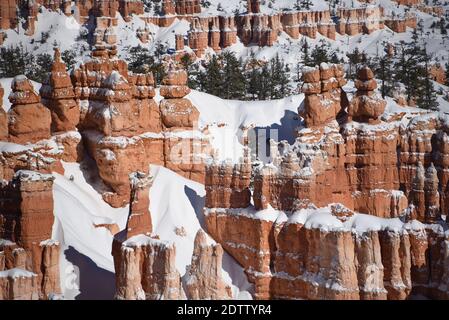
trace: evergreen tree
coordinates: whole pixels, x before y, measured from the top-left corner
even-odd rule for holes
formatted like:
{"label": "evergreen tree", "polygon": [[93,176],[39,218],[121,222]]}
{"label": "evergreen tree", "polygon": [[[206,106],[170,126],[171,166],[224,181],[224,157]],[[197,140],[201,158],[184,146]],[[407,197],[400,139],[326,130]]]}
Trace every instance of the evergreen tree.
{"label": "evergreen tree", "polygon": [[303,65],[308,66],[313,66],[312,60],[309,53],[309,45],[307,40],[304,36],[302,44],[302,55]]}
{"label": "evergreen tree", "polygon": [[61,58],[64,62],[66,65],[68,70],[72,69],[76,62],[75,57],[76,59],[76,53],[70,50],[66,50],[61,53]]}
{"label": "evergreen tree", "polygon": [[222,90],[221,86],[222,84],[222,80],[220,71],[221,67],[218,60],[217,56],[213,56],[211,60],[206,67],[205,73],[201,80],[202,80],[204,91],[208,93],[216,96],[220,96],[222,94]]}
{"label": "evergreen tree", "polygon": [[253,99],[258,99],[261,89],[261,80],[260,82],[261,77],[260,73],[255,67],[248,72],[246,79],[247,84],[246,88],[247,95],[248,95]]}
{"label": "evergreen tree", "polygon": [[446,62],[445,69],[446,69],[445,73],[446,79],[446,85],[449,86],[449,61],[447,64]]}
{"label": "evergreen tree", "polygon": [[366,59],[363,58],[363,55],[359,50],[357,46],[353,51],[353,52],[347,54],[347,55],[349,62],[349,66],[347,78],[354,80],[360,67]]}
{"label": "evergreen tree", "polygon": [[420,80],[420,87],[419,87],[417,103],[420,108],[432,110],[437,110],[438,105],[437,100],[436,92],[432,81],[429,76],[429,64],[431,57],[427,53],[425,49],[422,53],[422,57],[424,64],[422,71],[423,72],[422,77]]}
{"label": "evergreen tree", "polygon": [[380,90],[383,98],[387,96],[392,96],[394,87],[393,70],[393,62],[390,56],[385,55],[378,60],[378,67],[374,71],[379,79],[381,80],[381,86]]}
{"label": "evergreen tree", "polygon": [[[165,69],[163,65],[160,61],[160,59],[155,60],[155,56],[150,53],[148,49],[144,48],[140,46],[133,47],[128,50],[128,66],[129,70],[135,73],[147,73],[152,72],[154,76],[156,84],[160,84],[165,75]],[[161,53],[157,53],[160,57],[161,57]],[[160,48],[157,50],[161,50]]]}
{"label": "evergreen tree", "polygon": [[240,99],[244,97],[245,93],[245,80],[242,69],[242,61],[237,59],[234,53],[229,52],[225,52],[219,57],[222,61],[223,68],[222,87],[222,93],[220,96],[226,99]]}
{"label": "evergreen tree", "polygon": [[289,71],[288,68],[280,58],[278,54],[277,56],[270,61],[271,81],[272,86],[270,99],[279,99],[284,97],[290,95],[291,89],[289,83],[290,82],[288,76]]}
{"label": "evergreen tree", "polygon": [[323,40],[320,40],[320,41],[319,45],[315,46],[311,53],[311,66],[314,66],[319,65],[322,63],[326,63],[330,62],[329,53],[330,55],[330,48],[328,44]]}
{"label": "evergreen tree", "polygon": [[267,63],[262,68],[259,79],[260,84],[259,87],[260,90],[258,96],[260,101],[261,100],[266,100],[271,96],[271,92],[272,88],[270,78],[271,80],[271,74]]}
{"label": "evergreen tree", "polygon": [[29,76],[30,72],[30,68],[34,65],[34,57],[27,51],[23,47],[21,43],[19,46],[13,47],[4,47],[0,48],[0,77],[14,77],[21,74]]}
{"label": "evergreen tree", "polygon": [[423,51],[418,44],[414,43],[406,43],[402,42],[400,45],[399,52],[400,57],[395,66],[395,76],[396,80],[403,83],[405,87],[408,100],[415,99],[419,96],[419,90],[422,83],[422,79],[427,76],[427,71],[424,71],[422,63],[423,61]]}

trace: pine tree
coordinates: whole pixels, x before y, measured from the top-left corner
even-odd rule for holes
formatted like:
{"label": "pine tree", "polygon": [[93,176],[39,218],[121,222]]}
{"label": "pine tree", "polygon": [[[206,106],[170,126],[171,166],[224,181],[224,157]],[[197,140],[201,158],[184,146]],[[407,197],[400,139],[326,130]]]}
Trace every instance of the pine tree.
{"label": "pine tree", "polygon": [[246,89],[247,95],[248,95],[253,99],[257,99],[259,98],[259,94],[261,90],[261,77],[260,73],[256,68],[252,68],[247,74],[246,79],[246,84],[247,82]]}
{"label": "pine tree", "polygon": [[330,62],[329,53],[330,55],[330,48],[328,44],[326,44],[326,42],[322,40],[321,39],[319,45],[315,46],[311,53],[311,65],[314,66],[319,65],[322,63],[326,63]]}
{"label": "pine tree", "polygon": [[72,69],[76,62],[75,57],[76,59],[76,53],[70,50],[66,50],[61,53],[61,57],[64,62],[66,65],[68,70]]}
{"label": "pine tree", "polygon": [[245,94],[245,79],[242,70],[242,61],[237,59],[234,53],[229,52],[225,52],[219,57],[222,61],[223,67],[222,92],[220,96],[226,99],[238,99],[242,98]]}
{"label": "pine tree", "polygon": [[433,110],[437,110],[438,105],[436,93],[433,83],[429,76],[429,63],[431,59],[431,56],[427,54],[425,49],[422,54],[422,58],[424,62],[424,65],[422,69],[422,76],[420,85],[418,93],[418,97],[417,102],[419,107],[425,109]]}
{"label": "pine tree", "polygon": [[207,93],[217,96],[220,96],[222,92],[222,87],[221,89],[222,84],[221,71],[220,73],[221,67],[216,56],[213,56],[211,60],[206,67],[204,75],[201,80],[203,82],[202,86]]}
{"label": "pine tree", "polygon": [[387,96],[392,96],[394,87],[393,70],[393,62],[390,56],[385,55],[379,59],[378,67],[376,71],[375,69],[376,74],[381,81],[381,92],[383,99]]}
{"label": "pine tree", "polygon": [[310,58],[309,49],[309,45],[307,40],[304,36],[302,46],[302,55],[303,65],[308,66],[313,66],[312,59]]}
{"label": "pine tree", "polygon": [[14,77],[21,74],[28,75],[30,74],[30,69],[34,64],[34,57],[27,51],[23,48],[22,44],[15,47],[4,47],[0,48],[0,77]]}
{"label": "pine tree", "polygon": [[362,53],[359,50],[357,46],[353,51],[352,53],[348,53],[347,55],[349,62],[348,78],[354,80],[358,71],[364,60]]}
{"label": "pine tree", "polygon": [[277,56],[270,61],[270,65],[271,79],[272,89],[270,99],[279,99],[285,97],[291,93],[291,89],[289,83],[289,79],[288,75],[289,71],[288,68],[280,58],[278,54]]}
{"label": "pine tree", "polygon": [[445,69],[446,69],[445,73],[446,79],[446,85],[449,86],[449,61],[447,64],[446,62]]}
{"label": "pine tree", "polygon": [[446,25],[444,17],[442,17],[439,23],[440,25],[440,31],[442,35],[443,35],[447,34]]}
{"label": "pine tree", "polygon": [[267,100],[271,95],[272,88],[271,83],[271,74],[267,63],[262,68],[259,81],[260,81],[260,85],[259,100]]}

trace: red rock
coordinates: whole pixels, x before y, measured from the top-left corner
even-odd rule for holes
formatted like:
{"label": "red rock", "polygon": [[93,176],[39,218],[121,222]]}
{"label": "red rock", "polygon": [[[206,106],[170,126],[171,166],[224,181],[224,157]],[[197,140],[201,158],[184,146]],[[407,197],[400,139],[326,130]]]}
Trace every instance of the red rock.
{"label": "red rock", "polygon": [[232,294],[231,287],[226,284],[222,278],[222,264],[223,250],[220,244],[213,244],[204,231],[200,229],[195,237],[194,248],[191,265],[187,266],[187,271],[183,281],[186,283],[186,294],[188,299],[193,300],[217,300],[232,299]]}
{"label": "red rock", "polygon": [[130,175],[131,188],[130,211],[127,226],[127,239],[140,234],[151,234],[152,228],[151,216],[149,210],[149,189],[151,185],[151,177],[139,172]]}
{"label": "red rock", "polygon": [[0,272],[0,300],[37,300],[38,296],[37,289],[38,289],[37,276],[31,272],[17,268]]}
{"label": "red rock", "polygon": [[43,99],[43,104],[47,106],[51,111],[52,121],[52,132],[63,132],[76,130],[80,117],[80,110],[75,100],[75,96],[70,78],[66,70],[66,66],[61,60],[59,49],[55,49],[55,55],[52,70],[49,76],[49,81],[42,86],[40,93]]}
{"label": "red rock", "polygon": [[340,87],[345,84],[340,68],[333,65],[321,64],[319,71],[315,68],[307,68],[303,70],[303,76],[304,82],[302,90],[305,94],[304,107],[301,113],[308,127],[320,126],[330,122],[336,119],[338,114],[345,108],[346,96]]}
{"label": "red rock", "polygon": [[360,122],[369,122],[373,123],[377,121],[380,116],[384,113],[386,106],[386,101],[375,95],[373,92],[377,87],[377,82],[373,79],[374,75],[368,67],[365,67],[360,70],[355,84],[358,91],[356,95],[351,102],[348,108],[348,115],[353,119]]}
{"label": "red rock", "polygon": [[185,298],[182,287],[180,275],[176,268],[175,264],[176,250],[174,244],[140,235],[123,242],[116,237],[113,244],[112,254],[114,258],[116,281],[116,299],[123,300],[176,300]]}
{"label": "red rock", "polygon": [[39,95],[34,90],[32,83],[25,76],[17,76],[11,84],[12,92],[9,97],[12,104],[11,108],[8,113],[9,122],[8,122],[9,140],[16,143],[33,143],[50,137],[51,117],[50,111],[41,104]]}

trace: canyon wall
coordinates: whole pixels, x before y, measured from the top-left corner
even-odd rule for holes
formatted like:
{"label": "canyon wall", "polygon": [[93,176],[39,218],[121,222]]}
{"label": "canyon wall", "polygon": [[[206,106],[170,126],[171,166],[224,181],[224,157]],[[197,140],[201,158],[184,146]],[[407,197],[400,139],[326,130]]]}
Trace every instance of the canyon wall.
{"label": "canyon wall", "polygon": [[[384,15],[383,7],[371,5],[359,8],[349,8],[339,7],[334,18],[329,10],[319,11],[287,11],[264,14],[260,12],[260,1],[247,1],[247,12],[236,15],[203,15],[199,0],[163,0],[161,6],[161,15],[145,15],[143,3],[139,1],[125,0],[116,0],[112,1],[96,0],[92,1],[82,0],[75,1],[73,9],[70,2],[65,0],[55,1],[42,0],[29,5],[16,0],[8,0],[0,5],[0,24],[3,29],[13,29],[17,27],[19,19],[16,8],[20,7],[25,14],[27,33],[33,35],[39,5],[54,11],[60,10],[68,16],[74,14],[78,21],[83,25],[93,16],[97,28],[103,29],[109,26],[117,26],[117,13],[121,14],[125,21],[130,22],[132,15],[138,15],[147,23],[155,24],[161,27],[168,27],[177,19],[187,20],[191,26],[187,35],[189,47],[199,56],[203,55],[206,48],[211,48],[216,52],[237,43],[237,36],[245,46],[252,44],[263,46],[272,46],[277,40],[281,32],[286,32],[291,38],[298,39],[301,35],[313,38],[320,34],[331,39],[335,39],[336,32],[352,36],[362,33],[369,34],[374,31],[381,29],[386,25],[395,32],[405,32],[407,27],[416,28],[416,17],[411,13],[403,17],[388,17]],[[149,42],[149,32],[138,29],[137,34],[143,43]],[[439,13],[436,9],[422,9],[431,13]],[[2,33],[1,40],[3,41],[4,33]]]}
{"label": "canyon wall", "polygon": [[[447,206],[447,166],[446,161],[447,121],[444,116],[424,111],[422,115],[401,113],[385,118],[386,102],[375,92],[377,85],[371,69],[363,68],[359,71],[355,85],[358,90],[350,102],[341,88],[345,82],[341,66],[323,64],[318,68],[306,68],[303,73],[305,100],[298,110],[304,121],[304,127],[299,128],[297,140],[293,145],[271,142],[271,163],[253,167],[242,164],[233,165],[213,163],[207,167],[205,214],[207,230],[214,239],[244,267],[251,282],[255,283],[255,298],[298,299],[406,299],[413,295],[421,295],[434,299],[446,299],[447,240],[444,231],[447,225],[441,216]],[[254,206],[250,201],[251,187]]]}
{"label": "canyon wall", "polygon": [[30,171],[18,171],[11,181],[3,183],[0,189],[0,255],[3,261],[0,265],[0,299],[47,299],[52,295],[61,293],[59,278],[59,256],[60,250],[58,242],[50,240],[53,224],[53,176]]}

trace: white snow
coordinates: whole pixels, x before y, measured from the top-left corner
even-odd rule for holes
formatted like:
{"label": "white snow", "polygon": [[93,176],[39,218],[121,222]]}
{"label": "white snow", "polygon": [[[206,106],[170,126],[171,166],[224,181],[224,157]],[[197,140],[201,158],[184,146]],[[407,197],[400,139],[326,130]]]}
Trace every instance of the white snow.
{"label": "white snow", "polygon": [[0,271],[0,278],[11,278],[15,279],[18,278],[22,278],[37,277],[37,274],[31,272],[23,269],[18,268],[15,268],[7,270],[3,271]]}

